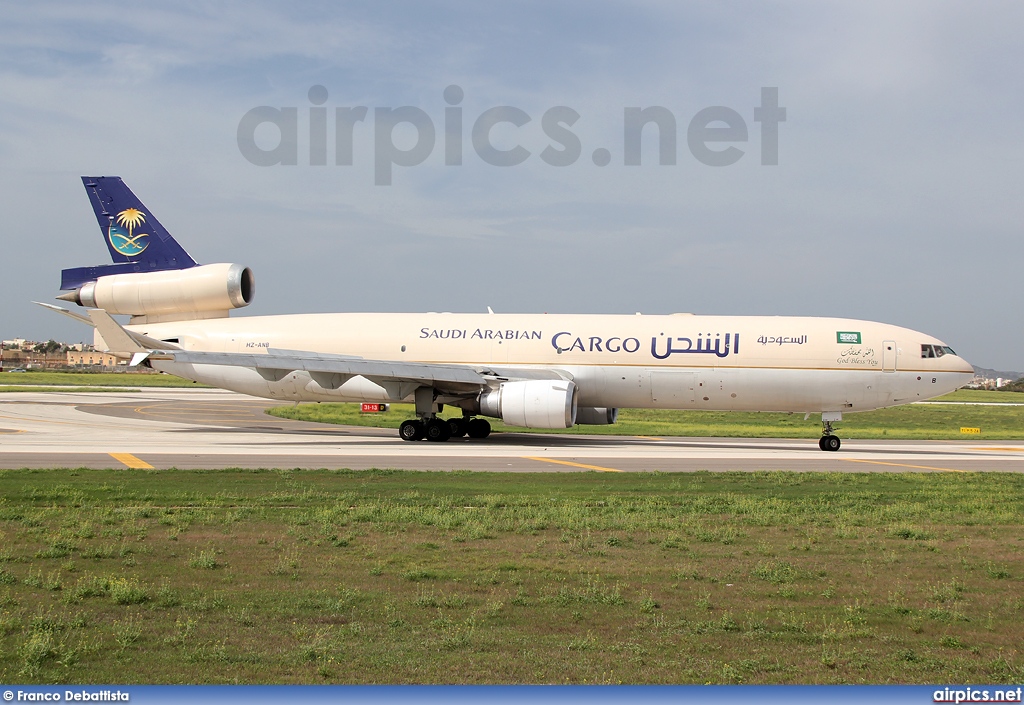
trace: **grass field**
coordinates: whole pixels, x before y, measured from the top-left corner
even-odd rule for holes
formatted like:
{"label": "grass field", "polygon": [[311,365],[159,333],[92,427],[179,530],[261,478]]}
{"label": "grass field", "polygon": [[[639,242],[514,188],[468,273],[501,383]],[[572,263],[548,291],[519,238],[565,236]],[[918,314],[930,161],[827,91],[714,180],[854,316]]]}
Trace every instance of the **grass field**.
{"label": "grass field", "polygon": [[1024,476],[1006,474],[704,473],[677,475],[418,473],[391,471],[21,471],[0,471],[0,681],[47,683],[803,683],[1018,683],[1024,679],[1020,632],[1024,609]]}
{"label": "grass field", "polygon": [[[1013,440],[1024,439],[1024,393],[968,390],[961,390],[935,400],[945,402],[965,402],[965,404],[919,404],[845,415],[843,422],[835,427],[842,438],[865,439],[971,439]],[[820,416],[804,420],[803,414],[691,411],[625,409],[620,411],[618,424],[608,426],[578,426],[564,430],[531,429],[530,433],[596,434],[662,436],[751,437],[815,438],[821,435]],[[413,406],[396,403],[384,414],[361,414],[358,404],[305,404],[270,409],[267,413],[284,418],[340,424],[397,428],[403,420],[414,416]],[[495,431],[520,430],[491,419]],[[961,433],[961,427],[981,428],[981,434],[966,436]],[[461,415],[461,409],[446,407],[444,415]]]}
{"label": "grass field", "polygon": [[184,387],[193,388],[206,386],[166,374],[66,372],[54,371],[28,371],[21,373],[13,373],[7,372],[0,374],[0,385],[12,385],[30,387],[54,386],[61,387],[81,386],[94,387]]}

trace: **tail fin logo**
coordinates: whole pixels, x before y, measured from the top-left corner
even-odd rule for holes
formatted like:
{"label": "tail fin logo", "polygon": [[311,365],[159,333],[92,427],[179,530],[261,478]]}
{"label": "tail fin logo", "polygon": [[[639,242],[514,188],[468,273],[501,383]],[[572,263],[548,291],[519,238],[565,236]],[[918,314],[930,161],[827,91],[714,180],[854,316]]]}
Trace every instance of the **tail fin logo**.
{"label": "tail fin logo", "polygon": [[116,221],[111,223],[108,231],[108,235],[111,246],[120,254],[130,257],[140,255],[149,246],[149,233],[134,233],[135,229],[144,224],[146,216],[143,212],[132,207],[124,210],[117,214]]}

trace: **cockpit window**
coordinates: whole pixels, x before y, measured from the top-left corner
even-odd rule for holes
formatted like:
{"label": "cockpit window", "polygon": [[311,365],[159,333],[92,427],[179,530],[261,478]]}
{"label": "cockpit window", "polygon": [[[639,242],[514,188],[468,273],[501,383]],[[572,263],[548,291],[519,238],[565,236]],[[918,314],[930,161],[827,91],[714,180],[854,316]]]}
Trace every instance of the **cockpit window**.
{"label": "cockpit window", "polygon": [[951,347],[938,345],[922,344],[921,349],[921,358],[936,358],[941,357],[947,354],[956,355],[956,354]]}

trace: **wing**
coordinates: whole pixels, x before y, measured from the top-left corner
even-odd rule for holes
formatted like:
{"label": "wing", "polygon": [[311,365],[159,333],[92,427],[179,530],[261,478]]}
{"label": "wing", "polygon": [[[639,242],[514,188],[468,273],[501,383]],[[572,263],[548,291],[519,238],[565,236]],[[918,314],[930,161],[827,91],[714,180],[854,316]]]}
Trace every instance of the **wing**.
{"label": "wing", "polygon": [[449,395],[462,396],[473,394],[507,381],[531,379],[573,379],[567,372],[545,368],[498,368],[483,366],[426,363],[367,359],[352,356],[301,351],[270,349],[265,354],[229,353],[174,349],[168,344],[125,329],[103,309],[88,309],[89,318],[112,351],[131,358],[131,364],[136,365],[147,359],[172,361],[180,363],[231,366],[253,368],[267,381],[279,381],[294,371],[305,371],[324,389],[338,389],[352,377],[361,376],[385,388],[392,398],[405,398],[418,387],[427,386]]}
{"label": "wing", "polygon": [[220,353],[196,351],[158,351],[151,354],[150,359],[167,360],[183,363],[234,366],[252,368],[269,381],[279,381],[294,371],[305,371],[324,389],[337,389],[354,376],[362,376],[386,388],[393,384],[400,385],[391,396],[404,397],[420,386],[429,386],[447,393],[459,395],[477,392],[490,385],[486,376],[468,366],[413,363],[394,361],[369,360],[345,356],[271,349],[266,354]]}

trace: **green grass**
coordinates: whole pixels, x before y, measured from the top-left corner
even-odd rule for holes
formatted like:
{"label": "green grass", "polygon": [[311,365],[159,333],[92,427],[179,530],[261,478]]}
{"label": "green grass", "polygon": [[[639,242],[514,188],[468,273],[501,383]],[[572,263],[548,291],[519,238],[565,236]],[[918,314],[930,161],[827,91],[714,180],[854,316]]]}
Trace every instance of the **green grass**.
{"label": "green grass", "polygon": [[998,403],[1024,403],[1024,393],[1020,392],[987,390],[961,389],[930,401],[940,401]]}
{"label": "green grass", "polygon": [[23,373],[14,373],[6,372],[0,375],[0,385],[10,385],[40,387],[46,385],[53,385],[63,387],[75,386],[98,387],[184,387],[193,388],[206,386],[169,375],[154,373],[122,373],[43,371],[28,371]]}
{"label": "green grass", "polygon": [[[1024,393],[971,390],[961,390],[934,401],[999,403],[1003,406],[914,404],[868,412],[845,414],[843,422],[836,427],[841,438],[864,439],[936,439],[1015,440],[1024,439],[1024,406],[1006,405],[1024,402]],[[814,438],[820,436],[820,417],[813,416],[805,422],[803,414],[622,409],[617,424],[609,426],[579,426],[564,430],[530,429],[531,433],[548,433],[659,436]],[[361,414],[359,404],[305,404],[270,409],[267,413],[283,418],[349,425],[397,428],[402,421],[415,415],[411,404],[394,404],[388,412],[377,414]],[[498,420],[490,420],[495,431],[524,431],[520,428],[506,426]],[[981,428],[981,434],[967,436],[961,433],[961,427]],[[461,409],[447,407],[442,416],[460,416]]]}
{"label": "green grass", "polygon": [[1024,677],[1019,630],[1024,613],[1024,476],[1017,474],[746,473],[646,474],[509,474],[378,471],[140,471],[136,470],[0,470],[0,681],[34,683],[120,682],[181,683],[842,683],[1020,682]]}

